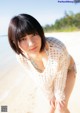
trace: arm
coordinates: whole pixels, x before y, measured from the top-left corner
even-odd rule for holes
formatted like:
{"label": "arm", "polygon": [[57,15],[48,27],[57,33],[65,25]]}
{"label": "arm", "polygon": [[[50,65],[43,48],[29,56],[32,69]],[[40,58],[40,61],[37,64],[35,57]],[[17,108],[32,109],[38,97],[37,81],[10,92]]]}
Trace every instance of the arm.
{"label": "arm", "polygon": [[65,100],[65,96],[64,91],[66,83],[67,73],[69,65],[69,61],[70,63],[69,59],[70,61],[69,56],[69,55],[65,47],[65,50],[61,51],[61,53],[59,57],[59,59],[58,63],[59,61],[58,70],[56,77],[54,81],[54,93],[56,100],[56,101],[60,101],[60,102],[64,100]]}

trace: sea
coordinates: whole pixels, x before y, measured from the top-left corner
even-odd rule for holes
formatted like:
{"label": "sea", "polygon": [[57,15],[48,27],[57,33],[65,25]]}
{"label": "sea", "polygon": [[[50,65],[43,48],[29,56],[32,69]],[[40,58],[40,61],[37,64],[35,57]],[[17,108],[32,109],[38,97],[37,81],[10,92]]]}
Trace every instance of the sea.
{"label": "sea", "polygon": [[6,72],[10,71],[10,69],[16,62],[15,58],[16,60],[15,55],[15,54],[11,48],[10,47],[8,40],[8,36],[0,36],[0,77],[4,75],[6,74],[4,73],[8,73]]}

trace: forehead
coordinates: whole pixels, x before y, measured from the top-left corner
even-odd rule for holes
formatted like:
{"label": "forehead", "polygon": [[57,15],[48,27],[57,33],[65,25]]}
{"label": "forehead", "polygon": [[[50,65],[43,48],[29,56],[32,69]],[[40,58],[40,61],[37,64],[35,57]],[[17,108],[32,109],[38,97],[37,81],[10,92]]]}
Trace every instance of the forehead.
{"label": "forehead", "polygon": [[21,38],[29,38],[34,36],[34,34],[26,34],[26,35]]}

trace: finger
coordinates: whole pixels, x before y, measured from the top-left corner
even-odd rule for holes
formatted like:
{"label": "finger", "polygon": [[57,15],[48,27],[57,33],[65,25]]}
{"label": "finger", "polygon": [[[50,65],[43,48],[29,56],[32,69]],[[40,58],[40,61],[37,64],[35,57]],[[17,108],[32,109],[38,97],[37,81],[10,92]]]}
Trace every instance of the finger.
{"label": "finger", "polygon": [[52,107],[55,108],[55,103],[51,101],[52,102],[50,102]]}
{"label": "finger", "polygon": [[65,101],[61,101],[60,104],[60,106],[64,107],[65,103]]}
{"label": "finger", "polygon": [[63,109],[65,107],[65,103],[63,102],[59,102],[58,107],[60,108],[58,109]]}
{"label": "finger", "polygon": [[58,101],[60,102],[56,101],[56,108],[57,106],[59,110],[60,108],[60,110],[65,107],[65,101]]}

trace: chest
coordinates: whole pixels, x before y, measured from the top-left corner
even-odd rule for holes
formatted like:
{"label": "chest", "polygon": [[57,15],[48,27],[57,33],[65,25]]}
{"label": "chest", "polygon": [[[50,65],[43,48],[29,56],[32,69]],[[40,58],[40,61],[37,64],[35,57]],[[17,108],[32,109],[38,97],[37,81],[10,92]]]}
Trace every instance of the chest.
{"label": "chest", "polygon": [[42,87],[44,86],[49,87],[51,87],[56,76],[57,72],[58,65],[56,64],[58,64],[57,61],[51,62],[53,61],[48,61],[46,67],[42,73],[38,72],[36,69],[32,68],[31,67],[31,71],[32,75],[31,73],[32,77],[37,84]]}

